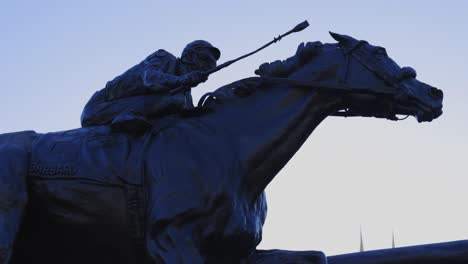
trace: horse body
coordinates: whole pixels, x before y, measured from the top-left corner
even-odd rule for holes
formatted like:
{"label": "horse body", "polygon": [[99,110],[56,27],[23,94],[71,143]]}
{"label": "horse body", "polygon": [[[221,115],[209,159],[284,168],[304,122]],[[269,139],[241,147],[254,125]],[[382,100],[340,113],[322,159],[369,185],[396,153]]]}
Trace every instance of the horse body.
{"label": "horse body", "polygon": [[[378,92],[380,87],[387,87],[390,81],[378,75],[382,68],[379,63],[390,64],[385,56],[369,63],[356,63],[357,59],[352,59],[350,51],[372,52],[373,46],[347,38],[334,36],[342,45],[314,43],[300,46],[295,56],[287,61],[261,67],[261,71],[280,77],[286,76],[285,82],[269,83],[267,74],[259,78],[245,79],[218,89],[205,100],[203,105],[192,113],[165,117],[153,121],[153,129],[141,135],[129,135],[112,132],[109,127],[97,127],[40,135],[29,132],[27,141],[19,140],[29,154],[27,177],[29,198],[25,219],[17,239],[14,234],[4,244],[11,245],[16,239],[13,263],[41,262],[46,263],[262,263],[274,263],[293,259],[294,263],[322,263],[325,259],[323,253],[314,252],[298,253],[279,251],[264,252],[254,250],[261,240],[261,233],[266,214],[265,188],[301,146],[316,127],[328,116],[340,110],[352,108],[363,116],[390,117],[396,114],[412,114],[426,122],[440,115],[442,96],[431,87],[414,80],[398,79],[397,95],[382,99],[359,94],[323,92],[308,85],[297,85],[302,81],[334,82],[346,87],[367,85]],[[17,220],[22,214],[21,210],[12,217],[0,214],[0,221]],[[384,69],[391,76],[397,71],[396,64]],[[17,172],[4,172],[2,178]],[[385,107],[391,101],[392,107]]]}
{"label": "horse body", "polygon": [[[86,128],[39,135],[31,142],[28,173],[29,199],[27,212],[12,261],[18,263],[38,262],[45,263],[139,263],[159,261],[169,263],[178,258],[184,263],[229,262],[247,256],[261,240],[261,232],[266,212],[266,202],[262,193],[253,203],[241,186],[241,172],[235,161],[236,153],[226,154],[225,149],[232,149],[228,140],[220,140],[223,134],[216,130],[212,130],[193,119],[177,120],[169,119],[158,120],[159,127],[150,133],[135,137],[114,133],[107,127]],[[166,122],[167,127],[160,126]]]}
{"label": "horse body", "polygon": [[[195,117],[169,117],[157,120],[152,131],[140,136],[131,136],[112,132],[109,127],[95,127],[38,135],[31,144],[28,175],[29,187],[29,207],[13,260],[14,264],[39,260],[45,263],[152,262],[172,263],[176,258],[182,263],[236,263],[252,254],[261,239],[262,228],[266,215],[266,201],[263,191],[272,173],[276,174],[295,150],[328,113],[336,110],[336,103],[329,105],[323,96],[303,96],[316,93],[310,89],[292,90],[281,85],[264,91],[258,88],[261,79],[253,78],[234,83],[219,90],[218,97],[207,103],[206,107],[221,107],[224,111],[214,111]],[[258,90],[257,98],[246,97],[240,108],[233,93],[239,86]],[[252,112],[250,100],[255,100],[266,108],[247,118]],[[269,117],[274,109],[283,117],[279,120]],[[247,116],[236,123],[230,116]],[[229,97],[236,102],[219,103]],[[274,159],[265,163],[263,157]],[[265,98],[266,102],[258,102],[259,98]],[[278,112],[277,104],[284,105]],[[298,130],[297,135],[289,130]],[[272,144],[279,148],[272,149]]]}

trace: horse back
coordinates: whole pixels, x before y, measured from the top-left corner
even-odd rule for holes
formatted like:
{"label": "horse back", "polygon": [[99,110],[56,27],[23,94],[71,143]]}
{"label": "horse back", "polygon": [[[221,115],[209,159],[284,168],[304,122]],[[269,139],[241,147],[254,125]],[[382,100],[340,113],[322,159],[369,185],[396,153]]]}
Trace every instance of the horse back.
{"label": "horse back", "polygon": [[61,132],[51,133],[45,134],[37,138],[32,145],[30,167],[29,173],[31,178],[54,179],[75,179],[90,180],[107,184],[113,184],[118,185],[126,183],[136,185],[141,184],[141,175],[129,172],[134,172],[138,162],[137,156],[141,150],[141,137],[133,137],[120,133],[113,133],[108,126],[99,126],[101,127],[83,128]]}
{"label": "horse back", "polygon": [[26,148],[28,151],[31,147],[31,145],[34,140],[40,134],[38,134],[34,131],[23,131],[19,132],[15,132],[11,133],[0,134],[0,147],[7,145],[15,145],[17,146]]}

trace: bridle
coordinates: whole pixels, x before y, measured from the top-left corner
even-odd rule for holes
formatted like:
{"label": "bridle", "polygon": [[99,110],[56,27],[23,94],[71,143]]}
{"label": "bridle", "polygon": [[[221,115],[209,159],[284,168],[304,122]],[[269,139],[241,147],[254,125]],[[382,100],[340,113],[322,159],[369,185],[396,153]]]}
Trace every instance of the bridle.
{"label": "bridle", "polygon": [[[407,78],[402,74],[403,77],[397,77],[389,75],[381,65],[383,65],[375,60],[375,55],[362,47],[369,42],[363,41],[358,41],[354,46],[347,48],[342,46],[343,53],[345,57],[345,67],[339,83],[334,84],[312,81],[292,80],[287,78],[265,77],[261,77],[263,82],[274,83],[287,83],[296,86],[311,87],[319,91],[329,93],[334,93],[339,95],[362,94],[370,94],[380,98],[386,99],[398,96],[398,92],[405,91],[400,82]],[[379,78],[383,80],[386,85],[377,87],[361,87],[348,85],[348,76],[351,59],[354,59]],[[388,100],[386,101],[387,111],[383,116],[379,116],[393,121],[406,119],[409,115],[403,118],[398,118],[393,112],[394,104]],[[329,116],[349,117],[362,116],[362,114],[354,112],[352,109],[347,108],[337,111]],[[413,68],[405,67],[402,72],[408,71],[415,74]],[[411,75],[407,77],[416,77]]]}
{"label": "bridle", "polygon": [[[387,70],[383,69],[382,64],[375,61],[375,54],[371,54],[368,49],[361,48],[369,42],[361,40],[356,43],[355,45],[348,49],[344,49],[344,53],[346,61],[345,72],[342,79],[345,84],[347,84],[348,72],[351,58],[353,58],[368,70],[373,73],[379,78],[384,81],[384,83],[390,85],[383,88],[386,89],[390,89],[394,92],[390,93],[394,96],[399,92],[404,90],[400,82],[408,77],[415,77],[416,75],[415,71],[411,68],[405,67],[400,71],[400,76],[396,77],[388,74]],[[410,116],[408,115],[402,118],[398,118],[393,112],[393,103],[387,101],[388,109],[389,111],[385,114],[385,118],[396,121],[399,120],[404,120]],[[331,115],[334,116],[342,116],[346,117],[353,116],[360,116],[359,114],[353,113],[348,109],[344,109],[343,111],[339,111]],[[404,71],[410,71],[415,76],[405,76]],[[383,96],[378,94],[377,94],[377,96]],[[384,96],[387,96],[386,92]]]}
{"label": "bridle", "polygon": [[[373,54],[366,49],[362,48],[368,42],[364,41],[358,41],[353,47],[346,47],[340,46],[345,57],[345,67],[339,83],[328,83],[317,81],[311,81],[297,80],[280,77],[259,77],[261,83],[276,84],[289,84],[293,86],[312,88],[317,91],[339,95],[365,94],[374,95],[379,98],[386,100],[386,113],[378,117],[396,121],[406,119],[409,115],[403,118],[398,118],[394,113],[394,103],[387,99],[397,97],[399,92],[405,91],[400,82],[406,78],[397,77],[389,75],[385,69],[375,59],[375,54]],[[348,85],[348,75],[351,59],[354,59],[362,65],[368,70],[384,81],[385,85],[376,87],[361,87]],[[363,113],[358,113],[349,108],[345,108],[329,115],[331,116],[350,117],[363,116]],[[206,101],[210,98],[216,98],[216,91],[203,95],[198,104],[199,107],[203,106]],[[408,67],[402,68],[402,72],[405,68],[407,71],[414,72],[414,70]]]}

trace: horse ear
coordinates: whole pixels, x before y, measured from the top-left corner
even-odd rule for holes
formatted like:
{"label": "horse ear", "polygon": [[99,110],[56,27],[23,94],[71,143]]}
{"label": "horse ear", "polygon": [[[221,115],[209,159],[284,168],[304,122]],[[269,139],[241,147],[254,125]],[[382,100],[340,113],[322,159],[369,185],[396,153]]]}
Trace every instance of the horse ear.
{"label": "horse ear", "polygon": [[331,32],[329,32],[333,39],[334,39],[344,46],[352,44],[358,42],[357,40],[349,36],[345,35],[338,34],[330,31]]}

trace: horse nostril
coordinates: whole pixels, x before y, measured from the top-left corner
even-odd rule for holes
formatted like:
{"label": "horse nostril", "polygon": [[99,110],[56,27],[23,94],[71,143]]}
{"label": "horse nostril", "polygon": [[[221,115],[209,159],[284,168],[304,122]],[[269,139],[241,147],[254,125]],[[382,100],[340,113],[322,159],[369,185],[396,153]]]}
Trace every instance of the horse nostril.
{"label": "horse nostril", "polygon": [[435,99],[442,99],[443,97],[443,92],[440,90],[434,87],[431,87],[429,94],[429,95]]}

